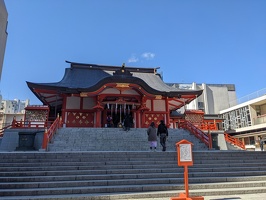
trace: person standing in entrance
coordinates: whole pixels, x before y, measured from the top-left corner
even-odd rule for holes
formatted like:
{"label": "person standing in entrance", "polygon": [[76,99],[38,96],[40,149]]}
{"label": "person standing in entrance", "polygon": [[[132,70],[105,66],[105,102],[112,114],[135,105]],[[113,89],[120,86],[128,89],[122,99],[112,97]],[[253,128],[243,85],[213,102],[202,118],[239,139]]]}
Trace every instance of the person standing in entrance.
{"label": "person standing in entrance", "polygon": [[132,119],[131,115],[126,115],[124,121],[124,123],[125,131],[129,131],[132,124],[133,118]]}
{"label": "person standing in entrance", "polygon": [[162,151],[166,151],[166,140],[168,136],[168,130],[163,120],[161,120],[157,130],[157,136],[160,136],[160,144],[161,144],[163,148]]}
{"label": "person standing in entrance", "polygon": [[112,125],[112,119],[111,115],[108,115],[107,118],[107,127],[111,127]]}
{"label": "person standing in entrance", "polygon": [[157,145],[157,140],[156,129],[155,124],[156,123],[152,122],[151,123],[147,130],[148,138],[148,140],[150,144],[150,148],[151,152],[153,147],[155,152],[156,151]]}
{"label": "person standing in entrance", "polygon": [[262,136],[260,136],[260,145],[261,151],[264,151],[264,141]]}

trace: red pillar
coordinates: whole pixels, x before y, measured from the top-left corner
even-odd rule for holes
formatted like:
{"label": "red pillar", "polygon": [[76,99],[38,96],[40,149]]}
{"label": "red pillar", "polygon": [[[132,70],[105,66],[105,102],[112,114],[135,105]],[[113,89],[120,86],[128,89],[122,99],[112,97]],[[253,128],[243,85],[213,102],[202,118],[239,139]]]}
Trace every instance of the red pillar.
{"label": "red pillar", "polygon": [[140,112],[138,111],[134,112],[136,113],[135,124],[136,122],[136,128],[140,128]]}
{"label": "red pillar", "polygon": [[141,128],[144,128],[145,126],[145,113],[144,109],[141,113]]}
{"label": "red pillar", "polygon": [[97,103],[96,106],[93,107],[93,108],[95,111],[96,116],[95,121],[96,119],[94,126],[95,127],[101,127],[101,111],[105,109],[103,108],[105,107],[101,106],[101,99],[100,101],[99,96],[97,96],[96,99]]}
{"label": "red pillar", "polygon": [[67,99],[65,95],[63,97],[63,102],[61,111],[62,121],[63,126],[65,124],[66,126],[66,101]]}
{"label": "red pillar", "polygon": [[101,111],[102,110],[98,109],[96,111],[96,126],[97,128],[101,127],[101,117],[100,119],[101,115]]}
{"label": "red pillar", "polygon": [[173,119],[173,129],[176,129],[176,120]]}
{"label": "red pillar", "polygon": [[168,128],[170,125],[170,117],[169,102],[168,98],[167,96],[165,100],[166,108],[166,124]]}

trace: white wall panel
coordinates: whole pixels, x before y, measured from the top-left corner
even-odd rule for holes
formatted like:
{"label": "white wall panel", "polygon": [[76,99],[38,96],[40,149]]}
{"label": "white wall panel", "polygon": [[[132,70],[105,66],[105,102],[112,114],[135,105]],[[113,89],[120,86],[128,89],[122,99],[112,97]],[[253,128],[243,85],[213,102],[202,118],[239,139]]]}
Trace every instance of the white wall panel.
{"label": "white wall panel", "polygon": [[66,109],[80,109],[80,97],[76,97],[72,96],[74,97],[67,97]]}
{"label": "white wall panel", "polygon": [[96,102],[94,98],[93,98],[87,97],[89,98],[83,98],[83,109],[92,109],[96,104]]}
{"label": "white wall panel", "polygon": [[154,111],[165,111],[166,109],[165,100],[155,100],[153,101],[154,105],[153,103],[154,109]]}

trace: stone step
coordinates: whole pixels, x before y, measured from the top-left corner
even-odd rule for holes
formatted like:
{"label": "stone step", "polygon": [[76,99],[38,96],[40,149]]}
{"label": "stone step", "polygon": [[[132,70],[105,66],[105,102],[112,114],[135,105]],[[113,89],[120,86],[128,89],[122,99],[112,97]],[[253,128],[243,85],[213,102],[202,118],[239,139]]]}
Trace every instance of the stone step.
{"label": "stone step", "polygon": [[[143,151],[131,152],[123,151],[119,152],[115,151],[111,152],[101,151],[93,151],[91,152],[51,152],[24,152],[6,153],[0,152],[0,164],[4,164],[8,162],[25,164],[33,162],[37,164],[40,163],[54,162],[56,161],[65,163],[72,162],[98,162],[127,161],[125,162],[132,161],[132,162],[137,161],[141,162],[145,160],[150,161],[169,161],[176,162],[177,158],[177,151],[161,152],[155,152]],[[202,163],[215,160],[217,162],[226,160],[230,160],[230,162],[236,162],[247,163],[251,160],[258,161],[266,159],[266,154],[263,152],[236,151],[235,151],[193,151],[193,157],[194,163],[197,162]]]}
{"label": "stone step", "polygon": [[[61,166],[57,165],[53,166],[38,166],[26,167],[22,166],[18,167],[12,167],[12,163],[10,167],[0,167],[0,177],[2,173],[8,172],[17,173],[24,173],[30,171],[30,172],[37,171],[65,171],[82,170],[86,170],[87,172],[91,171],[95,173],[104,171],[106,173],[112,174],[112,173],[132,171],[135,172],[144,170],[148,173],[148,170],[153,170],[155,164],[131,165],[110,165],[86,166],[88,165],[82,166],[68,166],[70,165]],[[198,171],[202,172],[206,171],[210,172],[214,172],[230,170],[237,171],[243,171],[243,170],[247,171],[266,170],[265,163],[261,163],[251,164],[248,166],[244,166],[239,164],[238,166],[230,166],[208,165],[204,166],[200,165],[191,167],[189,169],[190,172]],[[183,171],[183,168],[177,168],[176,164],[161,164],[156,163],[156,170],[162,172],[174,172]],[[160,170],[160,166],[164,168]],[[89,162],[85,164],[90,164]]]}
{"label": "stone step", "polygon": [[[28,199],[35,200],[42,200],[46,199],[53,200],[74,200],[72,199],[79,200],[128,200],[132,199],[141,200],[168,200],[172,197],[176,197],[179,192],[185,193],[183,191],[179,191],[163,191],[159,193],[157,192],[148,192],[134,193],[134,195],[125,193],[121,193],[115,194],[116,193],[102,195],[96,194],[87,194],[57,195],[37,196],[31,197],[33,196],[27,196],[21,197],[23,196],[3,197],[0,199],[4,200],[30,200]],[[221,195],[217,195],[218,190],[204,190],[203,196],[205,200],[223,200],[227,199],[234,200],[240,200],[238,199],[247,200],[256,199],[265,200],[266,193],[263,193],[264,189],[262,188],[248,188],[248,190],[240,189],[233,189],[235,188],[229,190],[225,189],[226,190],[220,190]],[[189,193],[196,197],[198,193],[202,194],[202,190]]]}
{"label": "stone step", "polygon": [[[135,185],[139,185],[162,184],[176,184],[177,188],[181,186],[183,187],[183,178],[167,178],[169,179],[162,178],[151,178],[143,179],[139,178],[135,179],[128,179],[118,180],[114,179],[108,180],[60,180],[62,181],[56,180],[45,181],[39,182],[38,180],[29,182],[20,178],[20,182],[11,182],[12,178],[7,182],[1,183],[1,189],[17,189],[38,188],[71,187],[77,187],[96,186],[100,186],[103,191],[103,187],[111,186],[128,185],[126,186]],[[236,187],[236,184],[240,187],[247,187],[254,186],[252,187],[260,186],[266,183],[266,176],[259,179],[253,179],[251,182],[250,178],[241,179],[233,178],[230,182],[239,180],[240,181],[234,185],[230,183],[230,187]],[[201,183],[213,183],[213,185],[218,184],[217,182],[223,182],[228,185],[229,185],[228,177],[207,177],[204,181],[200,178],[192,177],[188,179],[190,184]],[[193,187],[195,190],[199,188]],[[245,181],[245,186],[242,182]],[[240,180],[242,181],[241,184]],[[210,184],[205,184],[208,185]]]}
{"label": "stone step", "polygon": [[[57,195],[37,196],[31,197],[33,196],[24,196],[2,197],[1,200],[30,200],[28,199],[35,200],[42,200],[46,199],[53,200],[99,200],[131,200],[129,199],[136,200],[168,200],[172,197],[176,197],[178,193],[184,193],[184,190],[177,190],[173,191],[149,192],[134,193],[134,196],[132,193],[128,193],[94,194],[83,194],[61,195]],[[253,188],[242,189],[238,188],[226,189],[219,189],[221,190],[212,189],[201,191],[203,190],[195,190],[189,193],[191,197],[192,196],[203,196],[205,200],[238,200],[240,199],[245,200],[249,200],[256,199],[265,200],[266,192],[264,194],[265,188],[257,187]],[[217,195],[217,192],[220,192],[221,195]]]}
{"label": "stone step", "polygon": [[[144,151],[149,149],[149,143],[147,140],[147,136],[146,129],[141,128],[135,129],[131,129],[128,133],[119,128],[80,128],[76,129],[74,128],[61,128],[55,136],[54,140],[48,147],[49,151],[109,151]],[[207,146],[198,140],[195,136],[190,134],[189,132],[183,129],[169,129],[169,135],[167,141],[167,150],[173,151],[177,150],[176,149],[175,143],[183,139],[188,140],[194,144],[193,149],[196,150],[206,150]],[[160,149],[159,138],[158,139],[158,149]]]}
{"label": "stone step", "polygon": [[[74,194],[81,194],[84,196],[88,195],[102,197],[98,199],[104,199],[105,195],[112,196],[111,200],[112,199],[122,199],[126,197],[128,199],[136,199],[142,197],[149,192],[149,197],[159,197],[157,196],[166,197],[177,196],[178,193],[184,192],[184,185],[170,184],[151,184],[147,185],[129,185],[116,186],[98,187],[90,186],[78,187],[42,188],[20,189],[0,189],[0,195],[2,200],[7,196],[26,196],[32,194],[35,196],[48,195],[53,195],[54,198],[56,195],[65,194],[63,195],[69,194],[68,199]],[[189,184],[190,196],[207,196],[221,194],[234,194],[249,193],[266,192],[266,181],[251,181],[242,183],[236,182],[227,183],[197,184]],[[119,193],[121,195],[115,195]]]}
{"label": "stone step", "polygon": [[[95,172],[104,170],[110,173],[117,170],[121,171],[122,170],[134,170],[149,169],[153,169],[155,165],[156,168],[161,170],[162,167],[164,171],[165,170],[172,169],[176,170],[180,170],[182,168],[177,168],[177,165],[175,161],[127,161],[129,162],[123,161],[110,161],[105,163],[99,162],[92,163],[90,162],[78,162],[78,165],[74,163],[70,162],[62,163],[57,162],[53,163],[43,163],[41,166],[40,163],[35,165],[32,162],[28,167],[29,163],[23,164],[25,163],[15,163],[16,167],[14,167],[12,163],[6,163],[8,167],[0,167],[0,173],[9,172],[16,172],[37,171],[52,171],[61,170],[65,171],[74,170],[91,170]],[[263,170],[265,169],[265,164],[262,160],[255,163],[251,163],[257,160],[251,160],[250,163],[244,162],[246,163],[234,161],[229,163],[222,163],[222,161],[212,164],[211,161],[205,161],[204,164],[199,163],[195,163],[194,165],[190,167],[190,171],[199,170],[217,171],[230,169],[237,170],[250,170],[254,169]],[[227,159],[223,161],[228,161]]]}
{"label": "stone step", "polygon": [[[40,176],[66,176],[87,175],[86,179],[95,180],[99,180],[106,179],[104,180],[114,179],[118,179],[137,178],[135,177],[142,178],[164,178],[183,177],[183,172],[178,173],[174,172],[165,172],[154,169],[155,170],[150,170],[120,171],[120,173],[114,173],[106,174],[106,171],[97,171],[97,172],[85,170],[62,171],[44,171],[22,172],[1,172],[1,177],[12,177],[23,176],[27,177]],[[231,171],[225,172],[227,171],[217,172],[190,172],[189,177],[220,177],[243,176],[253,176],[264,175],[266,171],[254,170],[254,171],[250,170],[248,171]]]}
{"label": "stone step", "polygon": [[[78,181],[82,182],[83,181],[87,181],[88,183],[95,182],[95,180],[91,180],[91,177],[87,175],[77,175],[73,176],[41,176],[27,177],[23,176],[19,177],[10,177],[0,178],[0,182],[4,184],[9,183],[7,184],[11,184],[17,182],[18,184],[22,184],[25,182],[30,182],[32,183],[37,182],[41,183],[43,182],[47,182],[56,181],[54,182],[64,181],[68,182],[69,181],[77,182]],[[266,181],[266,176],[247,176],[243,177],[204,177],[204,180],[200,177],[189,177],[189,183],[210,183],[225,182],[229,182],[260,181]],[[183,178],[169,177],[166,181],[173,183],[177,182],[179,183],[183,183]],[[103,179],[97,179],[96,182],[98,183],[102,183],[102,184],[108,181],[114,181],[111,179],[107,180]],[[145,179],[148,180],[162,180],[162,178],[156,178],[158,179],[151,178],[153,179]],[[130,179],[121,179],[118,181],[125,181],[130,180]]]}
{"label": "stone step", "polygon": [[[32,196],[28,199],[55,197],[65,196],[61,199],[76,198],[77,195],[91,199],[102,199],[106,197],[119,199],[124,198],[127,194],[129,199],[138,199],[138,194],[141,196],[148,192],[154,192],[152,197],[156,197],[162,193],[168,194],[183,190],[183,183],[184,171],[183,167],[177,166],[177,156],[176,152],[144,152],[140,151],[136,152],[124,152],[94,151],[90,152],[32,152],[0,153],[0,198],[4,199],[21,197]],[[240,192],[239,188],[243,188],[242,192],[250,188],[254,193],[254,188],[257,188],[259,192],[264,192],[258,188],[265,187],[266,179],[266,154],[262,152],[230,151],[193,151],[194,165],[188,168],[189,174],[189,180],[191,193],[198,191],[210,191],[210,194],[226,187],[227,189],[234,188]],[[66,198],[66,194],[70,195]]]}
{"label": "stone step", "polygon": [[[165,159],[159,160],[153,160],[150,158],[145,158],[147,159],[133,160],[120,160],[114,161],[116,160],[104,161],[94,161],[96,162],[88,161],[79,161],[74,159],[70,161],[65,162],[61,161],[48,161],[42,162],[36,161],[39,163],[29,162],[31,163],[17,162],[16,163],[8,162],[0,164],[0,168],[3,168],[3,170],[7,170],[5,166],[12,167],[15,169],[18,169],[22,167],[26,168],[27,167],[44,167],[65,166],[74,167],[78,165],[75,163],[79,163],[78,167],[86,166],[94,168],[98,168],[100,167],[102,168],[106,166],[110,166],[114,167],[116,166],[120,168],[125,165],[127,167],[133,168],[136,167],[144,165],[150,166],[155,165],[159,166],[162,165],[177,166],[177,161],[175,160],[169,160]],[[195,168],[199,166],[201,167],[203,166],[207,167],[224,166],[233,167],[246,165],[244,166],[253,166],[254,164],[259,166],[263,165],[263,160],[264,162],[266,158],[265,157],[262,161],[261,158],[259,159],[254,159],[244,160],[244,161],[240,159],[235,160],[221,159],[221,160],[209,159],[202,161],[198,160],[194,160],[193,164],[194,164],[192,168]]]}
{"label": "stone step", "polygon": [[[31,167],[8,167],[0,168],[1,171],[0,174],[11,172],[24,173],[30,171],[61,171],[86,170],[87,172],[91,171],[96,173],[97,172],[103,172],[107,173],[120,172],[130,171],[145,170],[154,170],[154,164],[145,164],[141,165],[109,165],[101,166],[103,165],[96,166],[66,166],[68,165],[62,166],[46,166],[48,167],[43,166],[37,167],[39,166]],[[220,165],[216,164],[206,165],[195,165],[190,167],[189,170],[190,172],[199,171],[217,172],[222,171],[232,170],[234,171],[265,170],[265,163],[261,162],[261,163],[246,163],[244,167],[242,163],[230,164],[229,166],[228,164]],[[177,167],[176,164],[160,164],[156,163],[156,170],[161,172],[164,171],[170,172],[175,171],[173,172],[183,171],[183,167]]]}

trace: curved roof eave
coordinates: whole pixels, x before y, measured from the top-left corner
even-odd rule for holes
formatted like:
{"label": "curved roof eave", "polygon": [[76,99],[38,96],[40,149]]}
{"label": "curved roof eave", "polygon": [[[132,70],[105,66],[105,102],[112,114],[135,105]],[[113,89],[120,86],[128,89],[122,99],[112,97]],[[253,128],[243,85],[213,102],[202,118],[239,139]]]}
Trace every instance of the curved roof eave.
{"label": "curved roof eave", "polygon": [[104,85],[108,83],[133,83],[138,85],[144,89],[146,91],[151,94],[157,95],[161,95],[171,97],[176,97],[179,95],[195,95],[199,96],[202,94],[202,90],[182,90],[174,88],[170,88],[174,90],[170,90],[170,92],[168,87],[167,90],[169,91],[161,90],[157,90],[149,86],[146,82],[141,79],[137,77],[119,77],[111,76],[105,78],[101,80],[96,84],[90,87],[82,88],[78,87],[76,88],[72,88],[65,86],[60,86],[60,82],[56,83],[37,83],[27,82],[28,86],[30,87],[32,91],[35,89],[40,89],[51,90],[56,91],[60,93],[74,93],[87,92],[91,92],[95,91],[99,89]]}
{"label": "curved roof eave", "polygon": [[[202,94],[202,90],[187,90],[175,88],[168,85],[164,82],[154,69],[150,68],[140,69],[142,68],[123,68],[111,66],[91,66],[76,64],[71,62],[71,68],[66,68],[63,78],[59,82],[45,83],[39,83],[27,82],[28,86],[38,99],[42,102],[47,104],[52,105],[52,101],[51,96],[54,97],[56,96],[55,100],[61,99],[60,94],[77,94],[83,92],[94,92],[101,89],[105,84],[112,83],[126,83],[139,85],[142,89],[149,93],[153,95],[161,95],[167,97],[175,97],[179,98],[181,95],[185,95],[185,98],[194,99],[193,95],[194,96],[199,96]],[[47,95],[52,94],[54,95]]]}

